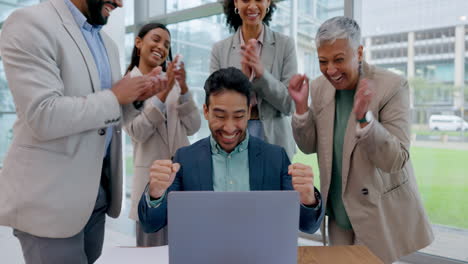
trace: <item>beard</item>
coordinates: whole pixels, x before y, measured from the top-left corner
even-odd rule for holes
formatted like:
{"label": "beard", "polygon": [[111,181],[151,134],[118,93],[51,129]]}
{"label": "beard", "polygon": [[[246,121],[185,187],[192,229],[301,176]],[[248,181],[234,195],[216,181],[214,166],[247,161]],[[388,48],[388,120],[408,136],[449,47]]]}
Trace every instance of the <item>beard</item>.
{"label": "beard", "polygon": [[110,4],[115,6],[113,7],[117,7],[115,3],[109,1],[99,0],[87,0],[88,10],[88,14],[86,15],[87,19],[87,22],[92,25],[104,25],[108,22],[108,17],[103,16],[102,12],[104,4]]}

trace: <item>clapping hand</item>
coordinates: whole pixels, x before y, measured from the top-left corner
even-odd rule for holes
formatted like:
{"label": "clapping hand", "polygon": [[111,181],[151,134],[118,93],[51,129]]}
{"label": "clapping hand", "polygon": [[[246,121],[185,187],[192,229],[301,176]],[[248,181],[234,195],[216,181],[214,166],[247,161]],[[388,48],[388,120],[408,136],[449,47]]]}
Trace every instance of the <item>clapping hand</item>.
{"label": "clapping hand", "polygon": [[250,39],[247,43],[241,46],[241,53],[242,57],[241,62],[242,70],[245,75],[250,78],[252,71],[257,79],[263,76],[264,67],[258,54],[258,48],[257,44],[258,40],[254,39]]}
{"label": "clapping hand", "polygon": [[186,81],[186,74],[184,62],[178,60],[181,60],[181,55],[180,57],[179,55],[175,57],[174,64],[179,66],[177,67],[175,67],[174,72],[175,79],[177,80],[181,89],[181,94],[185,94],[188,90],[188,87]]}
{"label": "clapping hand", "polygon": [[163,74],[162,69],[159,65],[158,67],[154,68],[151,72],[143,76],[143,77],[149,79],[150,83],[146,88],[144,92],[139,96],[137,100],[139,101],[143,101],[151,97],[156,94],[169,89],[168,81],[167,77]]}
{"label": "clapping hand", "polygon": [[354,102],[353,111],[357,119],[362,119],[365,115],[369,108],[370,103],[375,93],[374,88],[371,81],[367,79],[363,79],[359,81],[358,87],[355,95]]}
{"label": "clapping hand", "polygon": [[153,85],[153,83],[148,77],[142,76],[133,78],[132,79],[128,73],[124,78],[117,82],[111,89],[118,101],[120,105],[130,104],[138,100],[146,95]]}

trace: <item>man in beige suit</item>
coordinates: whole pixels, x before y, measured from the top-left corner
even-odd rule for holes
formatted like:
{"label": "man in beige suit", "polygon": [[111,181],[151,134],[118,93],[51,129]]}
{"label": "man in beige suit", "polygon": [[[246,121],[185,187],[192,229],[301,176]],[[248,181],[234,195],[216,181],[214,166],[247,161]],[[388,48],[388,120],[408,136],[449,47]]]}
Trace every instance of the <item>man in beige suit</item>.
{"label": "man in beige suit", "polygon": [[363,48],[360,44],[360,28],[354,20],[344,17],[335,17],[324,22],[319,29],[316,38],[316,42],[320,66],[323,75],[312,82],[310,86],[311,105],[308,106],[309,83],[307,77],[299,75],[293,76],[288,89],[296,105],[296,110],[292,122],[294,137],[299,148],[305,153],[317,153],[319,162],[321,191],[326,205],[328,218],[328,233],[331,245],[340,245],[363,244],[386,263],[390,263],[402,256],[409,254],[430,244],[433,239],[432,230],[420,198],[411,162],[409,157],[410,133],[409,91],[407,82],[401,77],[388,71],[374,67],[365,63],[362,58]]}
{"label": "man in beige suit", "polygon": [[105,1],[99,0],[51,0],[34,6],[20,9],[11,14],[4,24],[0,42],[0,47],[7,79],[15,102],[17,113],[13,141],[4,161],[4,167],[0,175],[0,224],[12,227],[21,244],[26,263],[93,263],[101,253],[104,235],[105,213],[114,218],[120,214],[122,192],[121,121],[137,113],[132,102],[142,100],[164,86],[165,82],[148,75],[136,78],[125,78],[119,81],[121,76],[117,48],[111,39],[100,30],[113,10],[123,5],[120,0]]}

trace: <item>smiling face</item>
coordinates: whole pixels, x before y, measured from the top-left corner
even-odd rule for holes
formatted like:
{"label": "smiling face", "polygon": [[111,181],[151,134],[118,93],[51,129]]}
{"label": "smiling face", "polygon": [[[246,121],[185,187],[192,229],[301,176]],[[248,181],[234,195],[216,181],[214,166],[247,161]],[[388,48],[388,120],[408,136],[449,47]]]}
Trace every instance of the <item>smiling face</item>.
{"label": "smiling face", "polygon": [[243,25],[252,26],[256,26],[261,25],[267,13],[266,9],[270,6],[271,0],[234,0],[235,6],[239,11],[239,15],[242,20]]}
{"label": "smiling face", "polygon": [[214,94],[211,94],[209,98],[209,106],[204,105],[204,116],[208,122],[211,133],[212,136],[222,149],[228,153],[232,152],[245,138],[248,121],[250,117],[250,110],[246,96],[236,91],[225,89]]}
{"label": "smiling face", "polygon": [[87,18],[89,23],[93,25],[105,25],[107,22],[110,15],[113,10],[119,7],[123,6],[121,0],[86,0],[87,6],[87,12],[84,14]]}
{"label": "smiling face", "polygon": [[143,67],[151,69],[158,66],[162,65],[166,60],[168,56],[170,47],[170,43],[171,39],[169,33],[165,30],[161,28],[156,28],[149,31],[143,38],[137,37],[135,41],[135,45],[140,51],[140,67]]}
{"label": "smiling face", "polygon": [[355,89],[359,79],[359,63],[362,59],[363,47],[359,46],[356,50],[352,48],[347,39],[338,39],[331,44],[327,43],[321,44],[319,48],[317,49],[320,67],[322,73],[337,90],[348,90]]}

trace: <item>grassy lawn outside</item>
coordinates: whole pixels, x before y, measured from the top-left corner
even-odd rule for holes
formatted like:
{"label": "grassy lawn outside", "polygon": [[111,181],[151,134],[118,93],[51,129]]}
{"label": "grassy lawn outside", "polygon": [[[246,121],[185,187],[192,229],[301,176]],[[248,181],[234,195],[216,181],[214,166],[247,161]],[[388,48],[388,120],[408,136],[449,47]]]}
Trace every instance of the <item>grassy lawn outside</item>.
{"label": "grassy lawn outside", "polygon": [[[462,150],[443,149],[419,147],[411,147],[411,157],[423,202],[432,223],[461,228],[468,229],[468,151]],[[299,162],[311,165],[317,178],[315,181],[319,186],[319,175],[316,155],[306,155],[302,153],[297,153],[292,161]]]}
{"label": "grassy lawn outside", "polygon": [[417,135],[432,136],[439,136],[443,135],[454,136],[460,136],[463,132],[464,136],[468,136],[468,132],[466,131],[434,131],[427,129],[414,129],[413,128],[412,133]]}
{"label": "grassy lawn outside", "polygon": [[125,167],[125,175],[129,175],[132,176],[134,175],[133,158],[132,156],[127,156],[125,162],[126,162]]}

